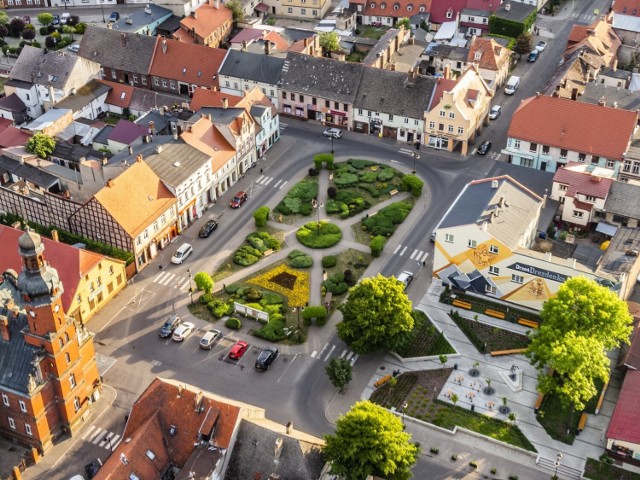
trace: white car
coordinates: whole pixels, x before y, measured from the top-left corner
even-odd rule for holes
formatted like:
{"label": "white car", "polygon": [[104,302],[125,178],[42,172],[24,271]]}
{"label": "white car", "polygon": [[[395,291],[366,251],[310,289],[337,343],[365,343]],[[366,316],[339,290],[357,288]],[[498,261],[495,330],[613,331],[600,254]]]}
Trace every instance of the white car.
{"label": "white car", "polygon": [[215,342],[219,340],[222,336],[221,331],[216,329],[211,329],[205,333],[201,339],[199,344],[200,348],[207,350],[212,349]]}
{"label": "white car", "polygon": [[494,105],[491,109],[489,115],[489,119],[494,120],[501,114],[501,106],[497,105]]}
{"label": "white car", "polygon": [[72,44],[67,47],[67,49],[70,51],[76,53],[79,51],[79,44]]}
{"label": "white car", "polygon": [[62,25],[66,24],[69,19],[71,16],[71,14],[67,12],[64,12],[60,17],[60,22]]}
{"label": "white car", "polygon": [[547,45],[548,44],[544,41],[539,41],[534,49],[541,53],[546,49]]}
{"label": "white car", "polygon": [[323,133],[323,136],[331,138],[332,137],[336,139],[338,139],[342,137],[342,130],[341,130],[337,128],[328,128],[330,129],[326,129]]}
{"label": "white car", "polygon": [[184,322],[175,330],[172,336],[172,340],[177,342],[181,342],[189,336],[194,331],[195,327],[194,323],[188,322]]}
{"label": "white car", "polygon": [[174,255],[171,257],[171,262],[175,264],[182,264],[187,257],[193,252],[193,247],[189,244],[185,243],[181,245]]}
{"label": "white car", "polygon": [[408,286],[409,286],[413,279],[414,275],[412,272],[408,271],[404,271],[398,275],[397,280],[403,283],[405,291]]}

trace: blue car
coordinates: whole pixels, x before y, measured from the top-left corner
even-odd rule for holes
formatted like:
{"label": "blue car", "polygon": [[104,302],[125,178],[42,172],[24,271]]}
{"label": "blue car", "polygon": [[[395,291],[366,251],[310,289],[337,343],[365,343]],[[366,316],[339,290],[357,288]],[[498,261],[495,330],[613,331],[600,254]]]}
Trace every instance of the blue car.
{"label": "blue car", "polygon": [[535,50],[533,50],[528,56],[527,62],[534,62],[538,59],[539,55],[539,51]]}

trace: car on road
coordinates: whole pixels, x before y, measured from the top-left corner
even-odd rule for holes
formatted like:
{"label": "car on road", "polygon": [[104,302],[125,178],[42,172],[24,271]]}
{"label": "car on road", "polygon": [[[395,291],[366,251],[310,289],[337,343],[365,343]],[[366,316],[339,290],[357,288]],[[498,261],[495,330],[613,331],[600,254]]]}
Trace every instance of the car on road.
{"label": "car on road", "polygon": [[238,208],[247,201],[248,197],[246,193],[243,191],[239,191],[233,198],[230,203],[230,207],[235,209]]}
{"label": "car on road", "polygon": [[539,55],[539,51],[535,50],[534,50],[530,52],[527,59],[528,62],[534,62],[538,59]]}
{"label": "car on road", "polygon": [[184,322],[175,329],[172,336],[172,340],[177,342],[181,342],[187,338],[195,329],[195,325],[191,322]]}
{"label": "car on road", "polygon": [[202,226],[199,232],[199,237],[201,238],[205,238],[209,237],[211,233],[217,229],[218,223],[216,220],[209,220],[206,224]]}
{"label": "car on road", "polygon": [[31,24],[31,20],[30,16],[26,15],[22,17],[22,19],[25,25],[30,24]]}
{"label": "car on road", "polygon": [[479,147],[478,146],[477,153],[479,155],[486,155],[489,151],[491,149],[492,143],[489,141],[483,141]]}
{"label": "car on road", "polygon": [[210,329],[204,334],[199,343],[200,348],[207,350],[212,349],[214,345],[222,336],[222,331],[215,329]]}
{"label": "car on road", "polygon": [[113,12],[110,14],[109,21],[110,22],[116,22],[118,19],[119,21],[120,16],[118,12]]}
{"label": "car on road", "polygon": [[98,458],[97,460],[93,460],[93,461],[85,465],[84,469],[87,476],[90,480],[94,478],[102,466],[102,461]]}
{"label": "car on road", "polygon": [[76,53],[79,51],[79,44],[72,44],[67,47],[67,49],[70,51]]}
{"label": "car on road", "polygon": [[57,14],[53,14],[53,20],[52,24],[55,25],[59,25],[60,23],[60,16]]}
{"label": "car on road", "polygon": [[336,139],[338,139],[342,137],[342,130],[341,130],[337,128],[328,128],[330,129],[326,129],[323,133],[323,136],[330,138],[332,137]]}
{"label": "car on road", "polygon": [[397,276],[397,280],[404,284],[404,289],[405,289],[409,286],[412,281],[414,277],[413,273],[409,271],[403,271]]}
{"label": "car on road", "polygon": [[500,116],[501,112],[502,109],[500,105],[494,105],[491,109],[489,115],[489,119],[494,120],[498,117]]}
{"label": "car on road", "polygon": [[174,264],[182,264],[187,257],[194,251],[191,245],[187,243],[180,246],[173,256],[172,255],[171,262]]}
{"label": "car on road", "polygon": [[545,50],[547,46],[547,42],[541,40],[541,41],[538,42],[535,48],[535,50],[536,50],[541,53]]}
{"label": "car on road", "polygon": [[231,349],[228,355],[229,358],[233,360],[237,360],[241,359],[248,349],[249,347],[248,343],[243,341],[237,341]]}
{"label": "car on road", "polygon": [[63,25],[65,25],[71,16],[71,14],[67,12],[64,12],[60,17],[60,23]]}
{"label": "car on road", "polygon": [[171,336],[174,332],[182,323],[180,318],[177,314],[173,314],[168,317],[163,325],[160,330],[159,335],[162,338],[167,338]]}
{"label": "car on road", "polygon": [[268,371],[271,365],[275,360],[279,353],[276,347],[267,347],[261,352],[256,360],[255,365],[255,369],[259,371]]}

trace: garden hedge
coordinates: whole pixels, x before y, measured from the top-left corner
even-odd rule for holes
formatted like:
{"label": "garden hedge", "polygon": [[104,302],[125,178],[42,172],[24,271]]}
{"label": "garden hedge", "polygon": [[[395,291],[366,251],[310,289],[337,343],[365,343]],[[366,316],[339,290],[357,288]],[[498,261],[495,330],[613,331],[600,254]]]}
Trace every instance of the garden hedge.
{"label": "garden hedge", "polygon": [[296,233],[297,239],[304,245],[310,248],[328,248],[338,243],[342,238],[342,233],[339,227],[327,221],[321,221],[318,229],[318,222],[310,222],[300,227]]}
{"label": "garden hedge", "polygon": [[374,258],[378,258],[381,254],[383,249],[386,242],[386,238],[380,235],[377,235],[371,239],[370,243],[371,253]]}
{"label": "garden hedge", "polygon": [[322,267],[325,268],[331,268],[336,266],[337,262],[337,258],[334,256],[326,256],[322,258]]}
{"label": "garden hedge", "polygon": [[255,226],[258,228],[266,226],[267,222],[269,218],[270,208],[266,206],[262,206],[255,210],[253,215],[255,222]]}
{"label": "garden hedge", "polygon": [[232,317],[225,322],[225,326],[228,328],[235,330],[239,330],[241,327],[241,322],[238,318]]}

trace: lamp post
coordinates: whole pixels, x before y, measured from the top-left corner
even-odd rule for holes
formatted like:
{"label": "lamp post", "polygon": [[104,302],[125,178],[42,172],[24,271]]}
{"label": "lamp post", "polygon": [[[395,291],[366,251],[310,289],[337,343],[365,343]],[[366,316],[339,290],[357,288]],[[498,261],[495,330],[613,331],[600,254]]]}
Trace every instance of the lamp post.
{"label": "lamp post", "polygon": [[557,456],[555,464],[554,479],[555,479],[559,478],[557,476],[558,469],[560,465],[561,460],[563,456],[561,452],[557,453]]}
{"label": "lamp post", "polygon": [[319,237],[320,233],[320,209],[324,207],[323,203],[319,203],[316,197],[315,199],[312,199],[312,207],[317,210],[317,234]]}
{"label": "lamp post", "polygon": [[102,15],[102,19],[103,23],[106,23],[106,20],[104,14],[104,0],[100,0],[101,11]]}
{"label": "lamp post", "polygon": [[331,140],[331,153],[333,156],[334,152],[334,136],[333,134],[330,136]]}
{"label": "lamp post", "polygon": [[191,300],[191,304],[193,304],[193,294],[192,279],[192,275],[189,267],[187,270],[189,278],[189,291]]}
{"label": "lamp post", "polygon": [[404,402],[402,406],[401,413],[402,411],[402,420],[403,428],[405,425],[405,411],[407,407],[408,409],[408,403],[406,402]]}
{"label": "lamp post", "polygon": [[411,153],[411,155],[413,158],[413,166],[412,173],[415,174],[416,172],[416,161],[420,159],[420,155],[415,151]]}

